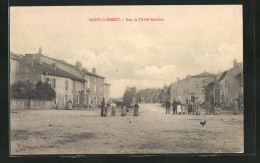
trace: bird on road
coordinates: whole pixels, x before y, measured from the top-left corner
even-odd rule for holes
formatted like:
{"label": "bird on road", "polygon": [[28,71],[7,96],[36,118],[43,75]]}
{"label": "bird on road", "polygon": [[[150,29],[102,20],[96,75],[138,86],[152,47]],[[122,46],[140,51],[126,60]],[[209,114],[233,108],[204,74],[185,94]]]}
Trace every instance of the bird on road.
{"label": "bird on road", "polygon": [[206,119],[204,122],[200,122],[200,123],[202,126],[206,125]]}

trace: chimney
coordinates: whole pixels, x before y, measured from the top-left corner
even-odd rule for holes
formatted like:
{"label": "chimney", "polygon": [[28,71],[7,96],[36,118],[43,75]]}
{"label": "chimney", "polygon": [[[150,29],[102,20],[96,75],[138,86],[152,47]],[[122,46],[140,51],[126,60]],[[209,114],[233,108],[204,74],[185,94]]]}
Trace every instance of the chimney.
{"label": "chimney", "polygon": [[41,60],[42,54],[42,48],[40,46],[38,53],[36,53],[35,57],[35,61],[41,64],[42,64]]}
{"label": "chimney", "polygon": [[34,55],[32,54],[25,54],[24,60],[26,64],[33,66],[34,59]]}
{"label": "chimney", "polygon": [[177,78],[177,82],[181,81],[180,80],[180,78]]}
{"label": "chimney", "polygon": [[96,68],[92,68],[92,73],[96,74]]}
{"label": "chimney", "polygon": [[78,61],[77,61],[75,65],[79,71],[80,70],[82,69],[82,63]]}
{"label": "chimney", "polygon": [[56,70],[56,63],[52,63],[53,68]]}
{"label": "chimney", "polygon": [[86,73],[89,71],[85,68],[81,69]]}
{"label": "chimney", "polygon": [[186,78],[187,79],[191,77],[190,75],[187,75]]}
{"label": "chimney", "polygon": [[235,58],[233,61],[233,68],[237,66],[237,60]]}

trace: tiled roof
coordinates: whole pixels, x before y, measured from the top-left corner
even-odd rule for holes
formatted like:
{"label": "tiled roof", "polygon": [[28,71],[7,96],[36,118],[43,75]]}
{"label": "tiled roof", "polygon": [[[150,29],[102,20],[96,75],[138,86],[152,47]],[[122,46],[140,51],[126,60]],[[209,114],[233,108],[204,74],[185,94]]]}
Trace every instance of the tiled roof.
{"label": "tiled roof", "polygon": [[[75,69],[77,69],[77,67],[73,65],[68,63],[65,61],[52,58],[48,57],[49,56],[41,55],[47,58],[52,59],[66,65],[71,67]],[[105,77],[101,76],[100,75],[89,72],[87,72],[85,71],[86,74],[98,77],[105,79]],[[83,73],[83,70],[79,70],[82,71]]]}
{"label": "tiled roof", "polygon": [[205,71],[203,73],[196,75],[190,77],[211,77],[215,75],[210,73],[209,73]]}
{"label": "tiled roof", "polygon": [[228,70],[218,74],[210,78],[206,79],[205,79],[202,81],[204,86],[205,86],[213,82],[214,82],[214,78],[216,78],[216,80],[220,81],[226,76],[232,76],[236,77],[238,75],[242,72],[243,72],[243,65],[242,63],[237,66],[232,68],[231,68]]}
{"label": "tiled roof", "polygon": [[224,72],[225,74],[222,75],[224,76],[220,78],[219,81],[223,79],[226,75],[229,76],[234,77],[241,73],[242,71],[243,73],[243,64],[241,64],[237,65],[237,66],[230,69]]}
{"label": "tiled roof", "polygon": [[38,63],[34,61],[33,66],[28,64],[26,64],[26,66],[31,68],[35,70],[40,73],[41,73],[45,75],[50,75],[62,77],[69,78],[79,81],[85,81],[85,80],[78,77],[62,70],[56,67],[56,70],[54,67],[50,65],[45,63],[41,64]]}
{"label": "tiled roof", "polygon": [[11,52],[10,53],[10,58],[13,59],[17,59],[18,60],[22,58],[22,56],[20,55],[15,54]]}

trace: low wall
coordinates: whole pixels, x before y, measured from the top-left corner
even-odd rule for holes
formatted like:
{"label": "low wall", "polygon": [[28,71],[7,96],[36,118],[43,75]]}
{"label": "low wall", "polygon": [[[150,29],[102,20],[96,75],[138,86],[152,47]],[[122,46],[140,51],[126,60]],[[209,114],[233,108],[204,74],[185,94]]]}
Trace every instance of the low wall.
{"label": "low wall", "polygon": [[54,102],[52,101],[41,100],[29,99],[11,99],[10,102],[10,109],[54,109]]}

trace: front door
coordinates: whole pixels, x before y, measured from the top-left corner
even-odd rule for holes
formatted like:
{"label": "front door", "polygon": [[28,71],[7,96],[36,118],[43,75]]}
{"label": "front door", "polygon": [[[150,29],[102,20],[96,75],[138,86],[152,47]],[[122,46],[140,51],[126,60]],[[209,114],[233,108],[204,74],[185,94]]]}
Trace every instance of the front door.
{"label": "front door", "polygon": [[64,101],[65,107],[67,107],[68,101],[68,96],[66,94],[65,96],[64,99],[65,97]]}
{"label": "front door", "polygon": [[191,102],[194,102],[195,100],[195,96],[191,96]]}
{"label": "front door", "polygon": [[83,107],[84,103],[84,91],[82,89],[80,92],[79,103],[79,107]]}

